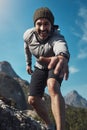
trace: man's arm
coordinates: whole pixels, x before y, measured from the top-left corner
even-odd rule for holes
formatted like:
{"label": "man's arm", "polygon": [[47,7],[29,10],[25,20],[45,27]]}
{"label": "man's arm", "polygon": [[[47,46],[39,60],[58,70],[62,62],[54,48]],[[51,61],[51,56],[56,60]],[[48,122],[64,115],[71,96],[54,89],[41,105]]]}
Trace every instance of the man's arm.
{"label": "man's arm", "polygon": [[68,63],[68,59],[63,56],[59,55],[58,56],[48,57],[40,57],[39,60],[41,62],[48,64],[48,69],[56,68],[54,70],[55,75],[56,74],[57,74],[61,75],[59,76],[65,79],[66,81],[68,79],[69,75],[69,70]]}
{"label": "man's arm", "polygon": [[27,70],[28,74],[32,74],[32,72],[33,72],[31,68],[33,67],[31,67],[32,65],[32,56],[29,49],[28,45],[25,41],[24,43],[24,49],[25,53],[26,65],[26,72]]}

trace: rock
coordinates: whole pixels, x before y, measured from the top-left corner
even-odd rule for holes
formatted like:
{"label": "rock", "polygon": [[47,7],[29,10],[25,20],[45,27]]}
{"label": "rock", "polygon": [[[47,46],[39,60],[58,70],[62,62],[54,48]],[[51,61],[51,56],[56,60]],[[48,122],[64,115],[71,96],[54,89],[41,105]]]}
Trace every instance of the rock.
{"label": "rock", "polygon": [[0,62],[0,72],[3,72],[7,74],[12,77],[16,77],[19,78],[19,77],[16,73],[12,67],[9,62],[5,61],[1,61],[3,62]]}
{"label": "rock", "polygon": [[80,95],[77,91],[74,90],[70,92],[63,98],[65,99],[65,103],[71,106],[77,107],[80,108],[87,108],[87,100]]}
{"label": "rock", "polygon": [[27,105],[24,93],[19,83],[10,76],[5,73],[0,73],[0,95],[9,99],[13,99],[15,101],[16,105],[17,108],[22,110],[27,108]]}
{"label": "rock", "polygon": [[12,106],[10,106],[6,104],[1,100],[0,101],[0,130],[45,130],[45,128],[41,123],[40,125],[37,121],[33,120],[34,119],[29,117],[22,111],[20,111],[16,109]]}

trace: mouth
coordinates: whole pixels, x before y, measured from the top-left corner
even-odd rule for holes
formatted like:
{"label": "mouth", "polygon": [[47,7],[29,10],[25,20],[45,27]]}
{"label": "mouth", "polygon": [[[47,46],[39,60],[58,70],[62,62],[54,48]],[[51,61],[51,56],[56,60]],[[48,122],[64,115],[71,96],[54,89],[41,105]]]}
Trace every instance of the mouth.
{"label": "mouth", "polygon": [[48,33],[49,34],[47,30],[43,30],[45,31],[39,31],[39,35],[41,39],[46,39],[48,37]]}

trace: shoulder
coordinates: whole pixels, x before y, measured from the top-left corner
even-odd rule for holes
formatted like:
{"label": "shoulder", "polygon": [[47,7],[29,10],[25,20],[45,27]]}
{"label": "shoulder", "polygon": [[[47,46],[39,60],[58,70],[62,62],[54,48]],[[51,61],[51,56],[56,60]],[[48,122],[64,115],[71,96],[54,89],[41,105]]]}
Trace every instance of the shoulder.
{"label": "shoulder", "polygon": [[64,37],[60,32],[60,30],[55,30],[53,34],[53,37],[58,38],[64,38]]}
{"label": "shoulder", "polygon": [[28,41],[33,34],[34,34],[35,30],[35,28],[32,28],[28,29],[24,32],[23,37],[24,41]]}
{"label": "shoulder", "polygon": [[56,43],[54,42],[64,41],[65,43],[65,38],[64,37],[60,32],[59,30],[55,30],[53,33],[53,34],[50,40],[52,41],[50,42]]}

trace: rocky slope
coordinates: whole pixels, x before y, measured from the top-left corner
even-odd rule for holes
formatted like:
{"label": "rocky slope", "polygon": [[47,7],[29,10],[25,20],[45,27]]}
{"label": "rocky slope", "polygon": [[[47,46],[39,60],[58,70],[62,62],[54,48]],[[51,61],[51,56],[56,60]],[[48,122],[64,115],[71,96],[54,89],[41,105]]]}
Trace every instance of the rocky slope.
{"label": "rocky slope", "polygon": [[[4,62],[0,62],[0,129],[3,130],[38,130],[45,130],[45,127],[39,122],[35,121],[36,119],[39,120],[38,115],[32,109],[32,107],[27,104],[27,99],[29,87],[29,83],[18,76],[14,70],[13,69],[11,65],[6,61],[2,61]],[[68,109],[68,105],[78,107],[87,108],[87,103],[86,99],[85,99],[79,95],[76,91],[72,91],[64,97],[65,99],[65,103],[68,104],[66,108],[66,110]],[[45,94],[43,98],[44,101],[45,99],[47,106],[48,109],[49,107],[49,112],[51,115],[50,104],[50,99],[49,95]],[[71,115],[71,112],[70,113]]]}
{"label": "rocky slope", "polygon": [[27,105],[24,93],[19,83],[11,77],[4,73],[0,73],[0,95],[9,99],[11,99],[15,102],[16,106],[16,108],[21,109],[26,109],[27,107]]}
{"label": "rocky slope", "polygon": [[80,95],[79,95],[77,91],[74,90],[69,93],[64,97],[65,101],[65,103],[71,106],[85,108],[87,108],[87,100],[85,99]]}
{"label": "rocky slope", "polygon": [[1,62],[0,63],[0,95],[6,98],[11,99],[15,102],[17,109],[23,110],[27,108],[27,103],[24,91],[26,89],[28,89],[29,85],[30,84],[26,81],[20,78],[16,73],[12,67],[9,62],[5,61]]}
{"label": "rocky slope", "polygon": [[5,73],[10,76],[14,78],[14,77],[19,78],[19,77],[14,70],[9,62],[5,61],[1,61],[3,62],[0,62],[0,74],[1,72]]}
{"label": "rocky slope", "polygon": [[[37,122],[35,119],[39,117],[37,115],[32,109],[32,107],[27,104],[27,99],[29,88],[29,83],[26,81],[20,78],[15,72],[11,66],[7,61],[2,61],[4,62],[0,62],[0,130],[46,130],[43,124]],[[49,96],[47,96],[45,95],[43,99],[43,100],[47,100],[47,104],[48,102]]]}
{"label": "rocky slope", "polygon": [[29,117],[25,114],[25,111],[20,111],[17,109],[16,109],[12,106],[11,105],[11,101],[5,98],[1,98],[3,99],[0,99],[0,130],[46,130],[44,126],[45,125],[43,125],[39,122],[35,121],[33,118]]}

